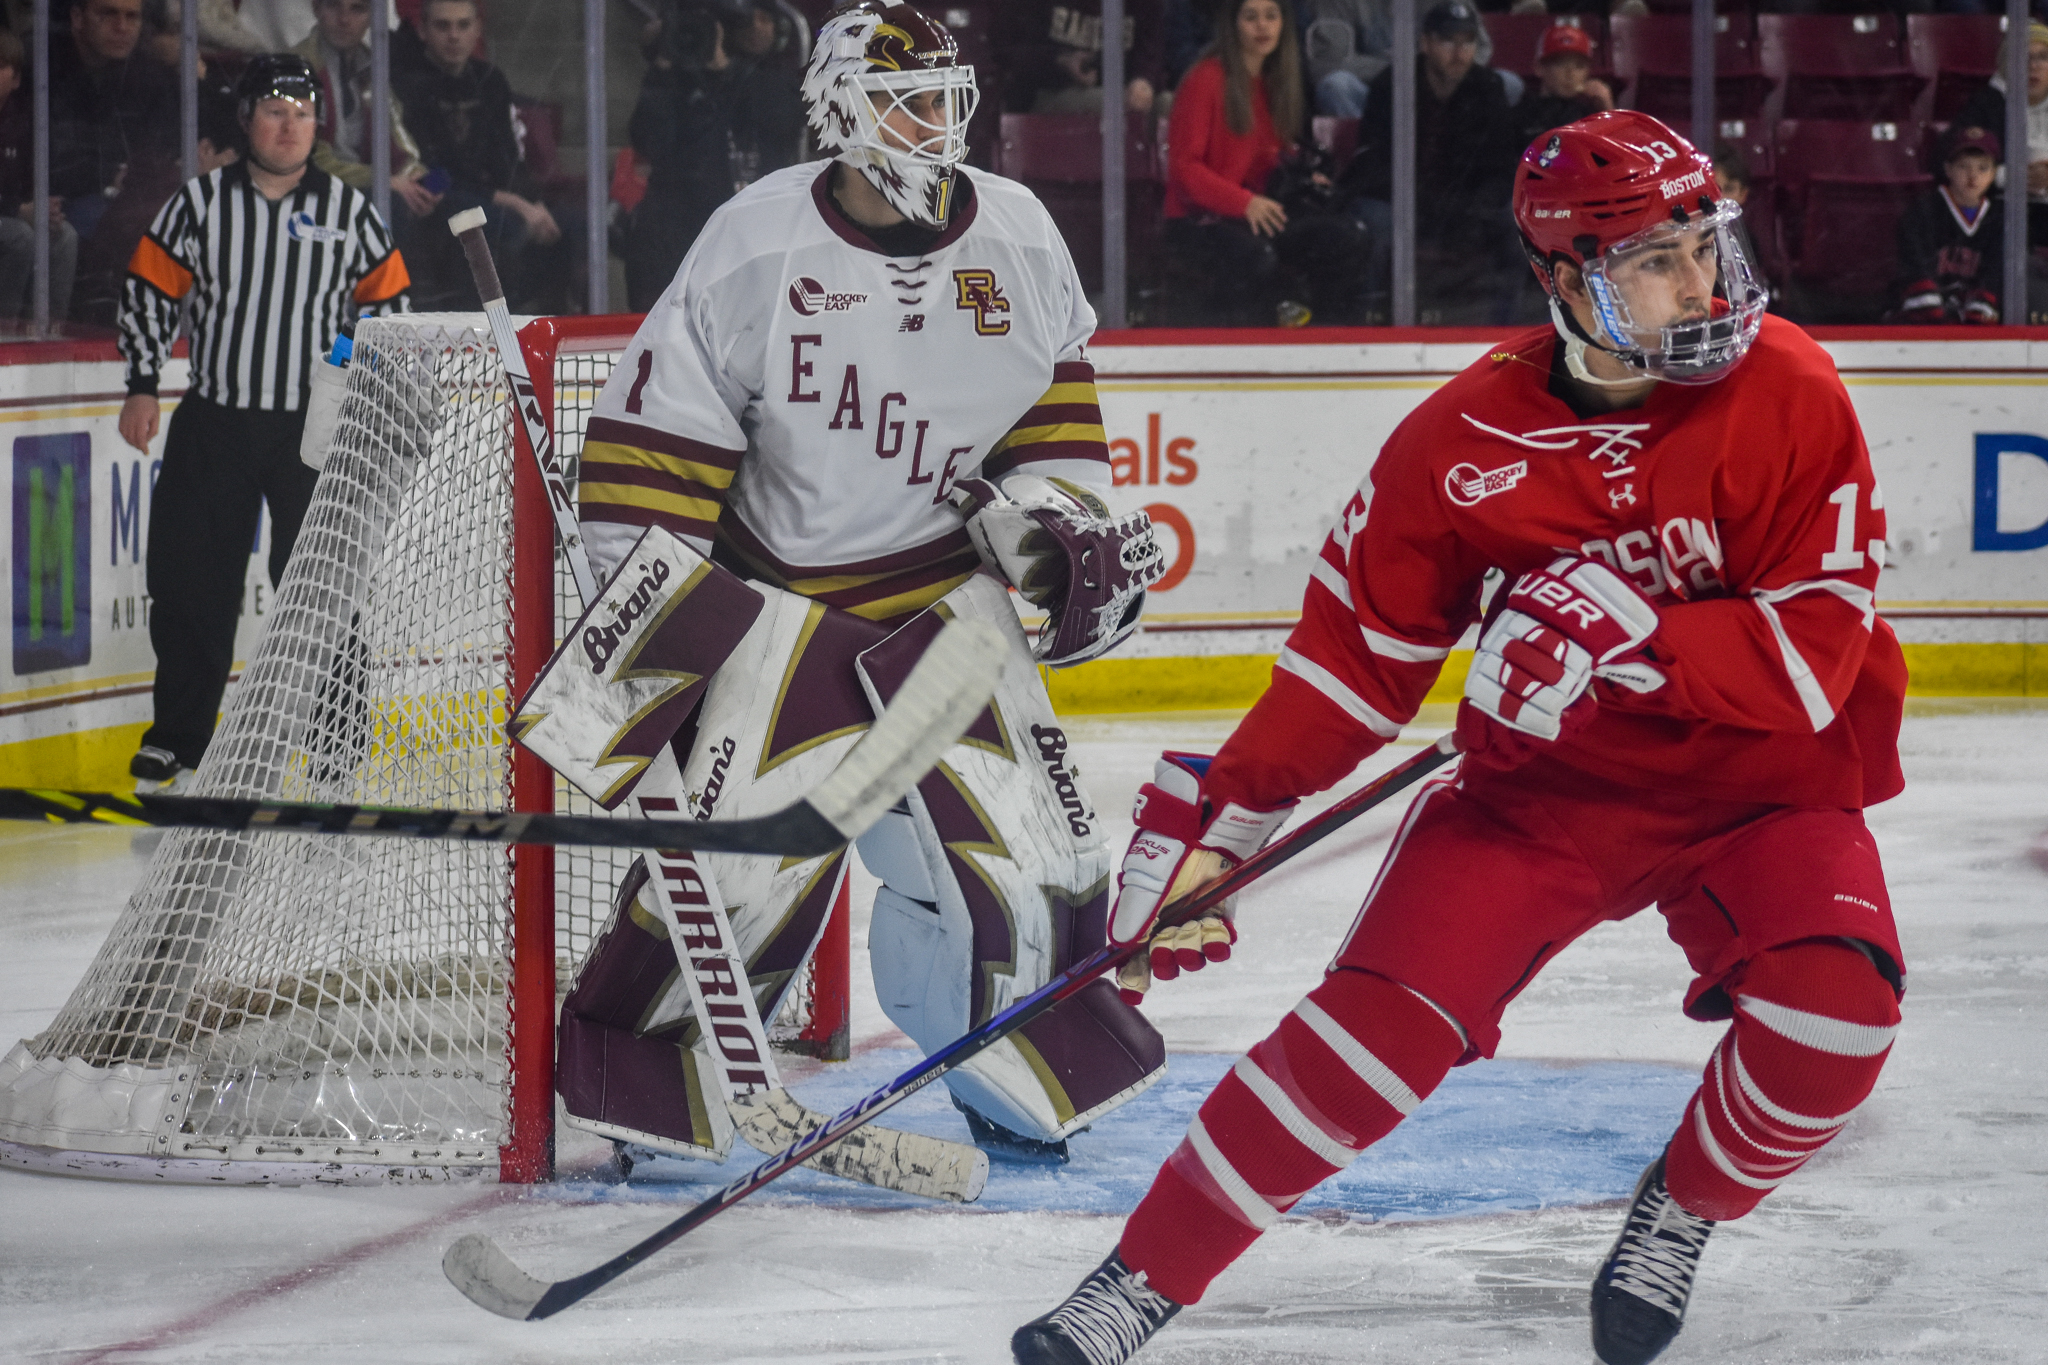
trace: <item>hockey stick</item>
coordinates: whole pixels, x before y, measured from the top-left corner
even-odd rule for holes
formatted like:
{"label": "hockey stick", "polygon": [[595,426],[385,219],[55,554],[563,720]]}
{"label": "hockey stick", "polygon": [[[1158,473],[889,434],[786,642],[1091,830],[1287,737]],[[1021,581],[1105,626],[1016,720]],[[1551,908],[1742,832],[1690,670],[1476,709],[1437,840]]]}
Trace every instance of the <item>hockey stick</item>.
{"label": "hockey stick", "polygon": [[390,836],[504,843],[704,850],[748,854],[813,856],[835,851],[867,829],[927,772],[985,708],[1009,655],[1008,641],[986,622],[960,620],[948,624],[916,664],[903,687],[845,759],[804,798],[764,816],[723,821],[617,819],[545,813],[403,809],[138,793],[132,798],[106,793],[0,788],[0,819]]}
{"label": "hockey stick", "polygon": [[[582,603],[588,606],[598,595],[598,583],[588,558],[550,426],[537,395],[485,234],[486,214],[477,207],[450,216],[448,228],[462,245],[530,452],[547,493],[550,511]],[[981,1193],[989,1169],[986,1155],[971,1145],[889,1130],[870,1129],[858,1133],[818,1167],[848,1179],[933,1197],[969,1202]],[[826,1116],[806,1108],[781,1086],[748,1095],[735,1092],[717,1055],[711,1057],[738,1133],[759,1150],[773,1152],[825,1123]],[[673,753],[665,745],[643,774],[634,800],[662,796],[680,802],[684,785]],[[992,692],[1002,664],[998,661],[988,689],[956,727],[951,714],[931,716],[932,736],[943,738],[902,785],[906,788],[924,774],[963,731]],[[767,1056],[767,1036],[750,993],[742,993],[742,1017],[733,1022],[750,1034],[758,1055]],[[696,982],[700,963],[677,942],[677,961],[699,1019],[706,1017]],[[674,932],[675,911],[665,877],[650,877],[648,885],[659,912]],[[735,943],[721,903],[695,908],[713,916],[722,942]],[[887,710],[911,716],[920,702],[904,708],[900,695]],[[649,848],[692,847],[720,852],[715,846],[648,843]],[[882,813],[879,809],[862,820],[863,829]],[[901,790],[890,793],[888,805],[901,796]],[[791,849],[792,854],[827,850]],[[992,627],[978,626],[999,640]]]}
{"label": "hockey stick", "polygon": [[[464,1295],[481,1307],[511,1319],[540,1320],[571,1306],[1072,995],[1146,946],[1142,941],[1121,947],[1103,946],[1003,1012],[943,1048],[621,1254],[580,1275],[554,1282],[538,1280],[520,1269],[489,1236],[474,1233],[453,1243],[444,1256],[443,1272]],[[1298,829],[1174,906],[1162,917],[1162,926],[1195,918],[1447,762],[1457,751],[1448,734],[1431,747],[1365,785]]]}

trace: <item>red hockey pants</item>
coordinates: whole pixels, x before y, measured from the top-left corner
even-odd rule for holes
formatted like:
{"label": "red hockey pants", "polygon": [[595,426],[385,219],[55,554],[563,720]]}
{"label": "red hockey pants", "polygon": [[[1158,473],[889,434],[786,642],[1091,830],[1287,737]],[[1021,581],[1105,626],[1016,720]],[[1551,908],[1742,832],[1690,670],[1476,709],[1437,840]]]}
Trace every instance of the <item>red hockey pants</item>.
{"label": "red hockey pants", "polygon": [[1478,771],[1429,784],[1415,801],[1330,973],[1215,1089],[1127,1225],[1120,1246],[1124,1261],[1175,1302],[1196,1303],[1212,1279],[1295,1202],[1389,1131],[1436,1087],[1450,1067],[1496,1051],[1501,1013],[1549,959],[1593,926],[1656,904],[1695,973],[1684,1006],[1694,1019],[1733,1019],[1667,1151],[1667,1185],[1683,1207],[1714,1220],[1740,1217],[1828,1141],[1872,1088],[1898,1024],[1904,968],[1875,845],[1858,812],[1741,804],[1623,788],[1541,758],[1510,773]]}

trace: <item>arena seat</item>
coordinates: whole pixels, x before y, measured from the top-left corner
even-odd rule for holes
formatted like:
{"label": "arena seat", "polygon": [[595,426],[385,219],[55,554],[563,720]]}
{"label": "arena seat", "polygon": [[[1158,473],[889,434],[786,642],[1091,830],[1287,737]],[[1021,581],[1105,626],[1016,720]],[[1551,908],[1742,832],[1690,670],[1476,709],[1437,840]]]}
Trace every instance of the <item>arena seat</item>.
{"label": "arena seat", "polygon": [[1906,53],[1912,69],[1928,83],[1916,112],[1924,120],[1944,125],[1953,119],[1970,97],[1995,74],[1997,48],[2001,37],[2001,17],[1996,15],[1940,14],[1909,14],[1906,19]]}
{"label": "arena seat", "polygon": [[1875,321],[1882,312],[1897,275],[1896,227],[1905,206],[1932,185],[1919,163],[1921,128],[1910,123],[1787,119],[1775,131],[1775,206],[1780,216],[1778,236],[1803,313],[1815,321]]}
{"label": "arena seat", "polygon": [[1879,14],[1764,14],[1757,17],[1759,60],[1763,69],[1777,84],[1772,113],[1781,118],[1871,121],[1890,121],[1911,118],[1915,99],[1928,82],[1908,65],[1897,20],[1890,12]]}
{"label": "arena seat", "polygon": [[[1612,62],[1618,78],[1626,82],[1622,103],[1684,128],[1691,118],[1691,34],[1689,17],[1651,14],[1646,16],[1616,16],[1611,20]],[[1722,14],[1716,17],[1716,110],[1719,120],[1758,120],[1775,83],[1762,69],[1747,14]]]}
{"label": "arena seat", "polygon": [[[1103,282],[1100,119],[1094,114],[1002,114],[995,168],[999,174],[1025,183],[1043,201],[1062,234],[1086,288],[1099,291]],[[1143,274],[1156,252],[1163,190],[1163,162],[1148,115],[1126,114],[1126,158],[1128,258],[1133,279]]]}

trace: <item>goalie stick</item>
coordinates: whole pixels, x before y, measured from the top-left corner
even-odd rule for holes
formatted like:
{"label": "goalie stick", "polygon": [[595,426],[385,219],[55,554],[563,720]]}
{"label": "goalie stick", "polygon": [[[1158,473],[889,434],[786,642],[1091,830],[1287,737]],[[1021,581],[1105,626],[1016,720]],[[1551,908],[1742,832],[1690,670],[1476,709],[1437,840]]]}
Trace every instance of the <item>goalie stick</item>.
{"label": "goalie stick", "polygon": [[[775,1076],[766,1033],[751,991],[740,992],[739,1018],[728,1018],[719,1028],[740,1030],[739,1047],[761,1059],[752,1080],[737,1082],[712,1031],[697,977],[705,963],[682,942],[664,860],[650,851],[648,887],[660,915],[667,923],[696,1017],[705,1022],[706,1050],[737,1132],[759,1151],[773,1152],[825,1124],[827,1117],[796,1102]],[[590,564],[553,437],[516,334],[485,232],[486,214],[477,207],[452,215],[447,225],[464,250],[525,438],[546,492],[550,511],[582,603],[587,606],[599,595],[598,580]],[[833,1175],[930,1197],[966,1202],[978,1198],[988,1174],[988,1157],[973,1145],[882,1129],[866,1129],[854,1135],[844,1147],[813,1164]],[[674,753],[665,745],[643,773],[633,798],[642,810],[683,808],[684,783]],[[904,784],[906,788],[939,760],[987,701],[1001,668],[999,653],[989,688],[956,727],[950,714],[943,719],[943,739]],[[712,916],[716,935],[729,953],[736,940],[716,895],[697,910]],[[651,850],[708,847],[651,842],[641,845]],[[884,711],[905,715],[900,698]],[[1001,640],[994,628],[976,623],[991,639]],[[744,962],[732,957],[735,968],[744,974]],[[942,733],[935,712],[933,734]],[[903,793],[891,792],[890,805]]]}
{"label": "goalie stick", "polygon": [[[975,1055],[1083,988],[1089,981],[1147,947],[1147,939],[1120,947],[1104,946],[1035,991],[859,1101],[811,1133],[620,1254],[583,1274],[550,1283],[527,1274],[486,1234],[470,1234],[452,1244],[443,1257],[443,1272],[469,1300],[502,1317],[541,1320],[573,1305]],[[1160,928],[1193,919],[1397,793],[1414,784],[1457,754],[1453,736],[1447,734],[1428,749],[1390,770],[1160,915]]]}

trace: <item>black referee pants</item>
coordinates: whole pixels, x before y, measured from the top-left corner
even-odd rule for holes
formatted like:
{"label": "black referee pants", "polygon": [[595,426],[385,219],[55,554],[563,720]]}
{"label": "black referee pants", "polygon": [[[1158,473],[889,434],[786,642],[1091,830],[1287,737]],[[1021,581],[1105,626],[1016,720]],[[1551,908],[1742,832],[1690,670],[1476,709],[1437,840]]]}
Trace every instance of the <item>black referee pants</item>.
{"label": "black referee pants", "polygon": [[248,565],[263,502],[272,514],[268,574],[274,589],[288,560],[318,476],[298,458],[305,413],[228,408],[188,394],[171,417],[150,511],[145,581],[151,598],[150,635],[157,659],[153,722],[142,743],[171,751],[186,767],[196,767],[211,739],[231,666]]}

